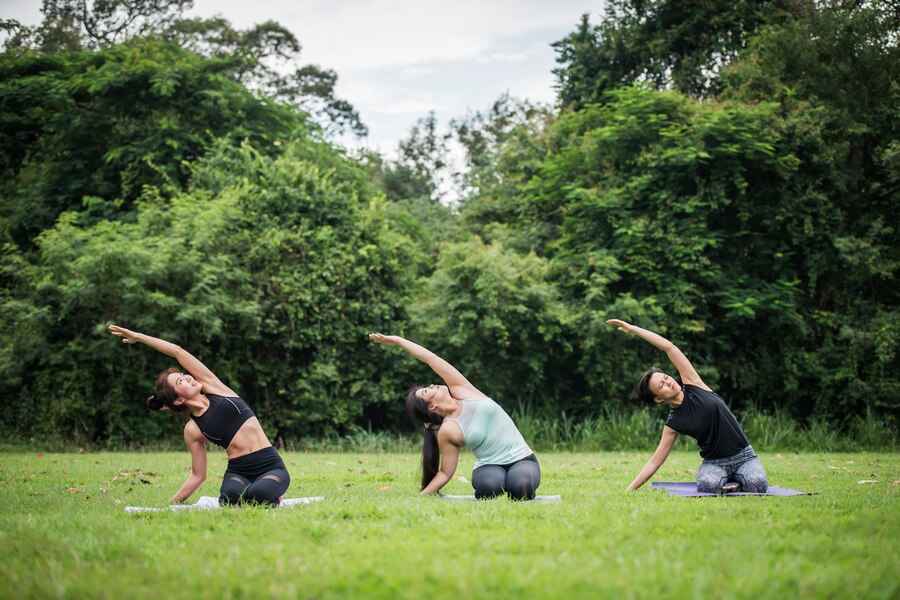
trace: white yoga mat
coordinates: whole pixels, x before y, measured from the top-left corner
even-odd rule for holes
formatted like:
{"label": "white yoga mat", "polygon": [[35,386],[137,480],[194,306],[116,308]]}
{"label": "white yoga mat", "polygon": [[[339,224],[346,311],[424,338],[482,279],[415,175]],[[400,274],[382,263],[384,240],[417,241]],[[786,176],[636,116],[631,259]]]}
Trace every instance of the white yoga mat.
{"label": "white yoga mat", "polygon": [[[545,496],[536,496],[534,499],[525,501],[524,502],[547,504],[561,503],[561,495],[547,495]],[[441,494],[440,497],[445,500],[462,501],[470,500],[475,501],[475,495],[455,495]]]}
{"label": "white yoga mat", "polygon": [[[126,513],[141,512],[156,512],[168,510],[176,511],[183,510],[212,510],[221,508],[217,497],[201,496],[197,502],[193,504],[177,504],[162,508],[156,507],[138,507],[128,506],[124,509]],[[300,504],[307,504],[324,500],[324,497],[303,497],[297,498],[284,499],[280,504],[278,508],[285,508],[294,506]]]}

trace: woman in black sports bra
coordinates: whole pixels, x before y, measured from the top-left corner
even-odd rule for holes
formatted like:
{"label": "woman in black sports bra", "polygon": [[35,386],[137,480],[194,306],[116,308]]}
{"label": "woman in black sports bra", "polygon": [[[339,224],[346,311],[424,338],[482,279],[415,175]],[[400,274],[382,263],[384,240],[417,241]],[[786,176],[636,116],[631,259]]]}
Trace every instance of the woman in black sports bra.
{"label": "woman in black sports bra", "polygon": [[171,502],[181,502],[189,498],[205,480],[207,471],[206,440],[210,441],[226,449],[228,464],[220,491],[220,504],[238,504],[244,501],[275,506],[279,503],[290,483],[290,476],[276,449],[272,446],[251,409],[236,393],[222,383],[210,370],[191,354],[175,344],[110,324],[109,331],[127,344],[142,343],[178,361],[182,368],[169,368],[158,376],[156,383],[156,394],[147,399],[147,407],[152,410],[168,409],[174,412],[190,411],[190,418],[184,427],[184,439],[191,454],[192,472],[179,491],[171,498]]}

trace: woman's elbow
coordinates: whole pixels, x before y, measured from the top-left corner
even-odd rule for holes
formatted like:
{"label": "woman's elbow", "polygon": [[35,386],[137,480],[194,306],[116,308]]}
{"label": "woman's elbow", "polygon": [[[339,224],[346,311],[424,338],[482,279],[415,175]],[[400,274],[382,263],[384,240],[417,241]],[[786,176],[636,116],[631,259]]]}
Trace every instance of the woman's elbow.
{"label": "woman's elbow", "polygon": [[654,473],[665,463],[666,457],[661,457],[659,458],[653,458],[649,461],[647,465]]}

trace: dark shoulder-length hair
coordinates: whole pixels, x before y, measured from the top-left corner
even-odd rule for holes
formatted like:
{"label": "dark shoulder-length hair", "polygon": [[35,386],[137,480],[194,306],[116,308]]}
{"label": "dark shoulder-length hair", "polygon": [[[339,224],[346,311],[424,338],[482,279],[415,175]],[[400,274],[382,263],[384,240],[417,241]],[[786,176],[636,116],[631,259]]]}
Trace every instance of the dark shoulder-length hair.
{"label": "dark shoulder-length hair", "polygon": [[655,400],[656,394],[649,388],[651,376],[658,373],[664,373],[664,371],[658,367],[654,366],[643,374],[637,383],[636,388],[637,397],[640,402],[652,405],[656,404]]}

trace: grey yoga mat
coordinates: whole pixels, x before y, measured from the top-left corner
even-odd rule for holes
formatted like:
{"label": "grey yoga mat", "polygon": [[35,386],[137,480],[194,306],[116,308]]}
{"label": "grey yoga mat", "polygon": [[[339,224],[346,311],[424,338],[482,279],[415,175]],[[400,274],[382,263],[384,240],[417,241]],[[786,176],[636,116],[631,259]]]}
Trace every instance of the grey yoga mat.
{"label": "grey yoga mat", "polygon": [[[534,499],[525,501],[524,502],[547,504],[561,503],[561,495],[547,495],[545,496],[536,496]],[[462,501],[475,500],[475,495],[453,495],[441,494],[440,498],[445,500]]]}
{"label": "grey yoga mat", "polygon": [[[718,494],[710,493],[698,492],[696,482],[652,482],[652,489],[663,489],[671,495],[686,497],[714,497]],[[817,494],[819,492],[805,492],[777,486],[769,485],[766,493],[734,492],[723,494],[726,496],[788,496],[811,495]]]}
{"label": "grey yoga mat", "polygon": [[[171,505],[165,508],[153,507],[138,507],[128,506],[124,509],[126,513],[141,512],[156,512],[168,510],[176,511],[183,510],[212,510],[221,508],[217,497],[201,496],[197,502],[193,504],[181,504]],[[279,506],[279,508],[285,508],[294,506],[300,504],[307,504],[324,500],[324,497],[303,497],[299,498],[284,499]]]}

